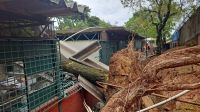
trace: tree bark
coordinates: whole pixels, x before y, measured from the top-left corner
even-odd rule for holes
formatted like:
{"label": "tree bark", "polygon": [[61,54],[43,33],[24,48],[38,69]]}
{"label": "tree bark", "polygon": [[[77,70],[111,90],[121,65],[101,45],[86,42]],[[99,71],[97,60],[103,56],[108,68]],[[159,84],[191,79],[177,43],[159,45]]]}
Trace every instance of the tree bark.
{"label": "tree bark", "polygon": [[108,77],[108,73],[106,71],[99,69],[95,68],[79,63],[72,60],[68,60],[64,63],[63,64],[63,70],[67,72],[71,73],[77,76],[80,75],[82,76],[93,83],[96,83],[96,81],[102,81],[102,82],[106,81]]}
{"label": "tree bark", "polygon": [[160,55],[162,50],[162,43],[161,45],[162,39],[162,31],[158,30],[157,33],[158,34],[157,37],[156,41],[157,47],[157,55]]}

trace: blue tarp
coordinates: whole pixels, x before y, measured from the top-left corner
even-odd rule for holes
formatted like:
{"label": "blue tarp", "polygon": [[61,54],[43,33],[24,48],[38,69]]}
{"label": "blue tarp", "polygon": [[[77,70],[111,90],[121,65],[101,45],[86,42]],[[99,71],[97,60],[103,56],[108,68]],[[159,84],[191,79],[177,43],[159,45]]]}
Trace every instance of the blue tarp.
{"label": "blue tarp", "polygon": [[175,31],[171,37],[173,42],[178,41],[180,34],[180,32],[179,31]]}

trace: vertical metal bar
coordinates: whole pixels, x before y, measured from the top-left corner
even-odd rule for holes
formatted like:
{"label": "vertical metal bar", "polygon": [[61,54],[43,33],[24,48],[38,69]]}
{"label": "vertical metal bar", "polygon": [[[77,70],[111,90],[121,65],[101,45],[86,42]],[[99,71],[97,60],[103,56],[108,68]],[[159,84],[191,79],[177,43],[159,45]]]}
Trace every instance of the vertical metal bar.
{"label": "vertical metal bar", "polygon": [[[61,74],[59,68],[60,70],[60,66],[59,66],[61,63],[61,58],[60,45],[60,41],[56,42],[59,44],[57,45],[56,43],[56,49],[58,53],[59,51],[59,55],[58,59],[60,60],[56,60],[58,64],[57,65],[58,67],[56,71],[58,70],[59,73],[56,75],[59,75],[59,79],[58,79],[59,81],[58,80],[59,84],[58,83],[59,87],[59,91],[61,95],[60,97],[59,95],[59,100],[61,100],[59,103],[58,101],[58,104],[59,112],[62,112],[62,99],[61,101],[62,98],[64,93],[62,85],[62,79],[60,79],[61,78]],[[58,50],[57,48],[58,46]]]}
{"label": "vertical metal bar", "polygon": [[102,33],[98,32],[98,39],[100,42],[100,34]]}
{"label": "vertical metal bar", "polygon": [[23,67],[24,71],[25,76],[24,74],[25,82],[25,92],[26,98],[27,102],[26,100],[27,104],[26,102],[27,110],[27,112],[30,112],[30,108],[29,101],[30,103],[29,99],[29,95],[28,91],[29,93],[28,86],[28,80],[26,71],[25,67],[26,69],[26,64],[25,65],[24,63],[26,63],[25,57],[25,54],[27,54],[23,52],[25,52],[24,46],[25,48],[25,41],[22,41],[22,50],[23,56],[22,54],[23,58]]}

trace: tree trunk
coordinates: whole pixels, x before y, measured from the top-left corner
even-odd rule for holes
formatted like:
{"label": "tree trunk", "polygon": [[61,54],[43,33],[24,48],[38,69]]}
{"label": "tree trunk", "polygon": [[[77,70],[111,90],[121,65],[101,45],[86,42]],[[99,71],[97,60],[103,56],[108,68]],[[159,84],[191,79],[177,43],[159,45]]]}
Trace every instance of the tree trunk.
{"label": "tree trunk", "polygon": [[162,40],[164,40],[162,38],[163,34],[162,36],[162,31],[164,27],[163,25],[162,25],[158,27],[157,30],[157,37],[156,41],[157,47],[157,55],[160,55],[162,51],[162,47],[163,45],[162,42],[163,44]]}
{"label": "tree trunk", "polygon": [[77,62],[72,60],[67,60],[63,65],[63,70],[67,72],[71,73],[77,76],[80,75],[87,79],[88,80],[93,83],[96,83],[96,81],[100,81],[102,82],[106,81],[108,77],[108,73],[106,71],[99,69],[88,66]]}
{"label": "tree trunk", "polygon": [[157,50],[157,55],[160,55],[162,50],[162,46],[161,42],[162,38],[161,40],[161,35],[158,35],[156,40]]}

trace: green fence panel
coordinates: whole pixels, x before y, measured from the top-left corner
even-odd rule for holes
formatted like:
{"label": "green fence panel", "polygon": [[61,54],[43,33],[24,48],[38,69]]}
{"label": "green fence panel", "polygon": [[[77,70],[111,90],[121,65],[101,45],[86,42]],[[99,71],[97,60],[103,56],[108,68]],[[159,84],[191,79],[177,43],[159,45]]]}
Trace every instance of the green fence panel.
{"label": "green fence panel", "polygon": [[[32,110],[55,97],[61,98],[63,95],[63,90],[61,78],[60,67],[60,62],[58,42],[57,40],[33,40],[29,39],[23,40],[17,39],[19,40],[5,40],[1,39],[0,42],[0,70],[4,70],[0,72],[0,83],[4,85],[8,85],[12,83],[17,86],[17,89],[12,90],[8,91],[4,94],[0,95],[0,112],[11,112],[28,111]],[[9,75],[5,75],[10,71],[13,71],[13,73]],[[17,71],[22,71],[19,73],[14,73]],[[26,80],[23,82],[24,78]]]}
{"label": "green fence panel", "polygon": [[113,54],[122,49],[127,47],[127,45],[128,41],[100,41],[101,47],[102,47],[99,52],[100,60],[101,62],[108,65],[109,63],[109,61]]}

